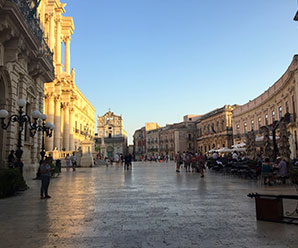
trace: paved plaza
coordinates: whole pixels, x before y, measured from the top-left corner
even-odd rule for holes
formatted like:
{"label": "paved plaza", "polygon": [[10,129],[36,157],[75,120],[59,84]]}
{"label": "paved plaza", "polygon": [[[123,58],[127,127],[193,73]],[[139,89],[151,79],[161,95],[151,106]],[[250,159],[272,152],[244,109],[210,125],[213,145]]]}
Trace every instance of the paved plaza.
{"label": "paved plaza", "polygon": [[0,200],[0,248],[19,247],[25,248],[44,247],[55,247],[59,248],[68,247],[159,247],[206,247],[210,248],[223,247],[242,247],[269,248],[298,247],[298,226],[293,225],[256,221],[254,200],[246,196],[249,192],[292,193],[296,191],[290,186],[264,186],[259,182],[227,176],[210,171],[206,171],[206,177],[202,179],[199,174],[182,172],[177,174],[173,163],[138,162],[133,164],[133,169],[129,171],[123,171],[122,167],[116,165],[108,167],[102,166],[91,168],[79,168],[76,172],[64,170],[60,177],[52,180],[50,186],[50,194],[53,199],[39,200],[39,190],[40,180],[31,180],[34,172],[27,172],[26,176],[30,189],[14,197]]}

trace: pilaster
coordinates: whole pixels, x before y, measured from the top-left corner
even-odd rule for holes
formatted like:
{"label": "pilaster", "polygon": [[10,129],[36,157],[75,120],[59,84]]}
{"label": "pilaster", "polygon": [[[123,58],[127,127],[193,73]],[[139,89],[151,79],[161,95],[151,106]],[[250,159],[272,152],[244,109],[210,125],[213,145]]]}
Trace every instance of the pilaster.
{"label": "pilaster", "polygon": [[69,139],[70,141],[69,136],[70,131],[69,128],[69,119],[70,121],[69,114],[69,103],[67,102],[68,103],[63,103],[64,109],[64,123],[63,127],[64,125],[63,134],[63,146],[64,146],[63,148],[67,151],[69,151]]}
{"label": "pilaster", "polygon": [[54,134],[54,147],[56,147],[60,152],[61,148],[61,144],[60,140],[61,136],[61,103],[60,98],[61,97],[57,96],[55,98],[55,112],[54,123],[55,127]]}

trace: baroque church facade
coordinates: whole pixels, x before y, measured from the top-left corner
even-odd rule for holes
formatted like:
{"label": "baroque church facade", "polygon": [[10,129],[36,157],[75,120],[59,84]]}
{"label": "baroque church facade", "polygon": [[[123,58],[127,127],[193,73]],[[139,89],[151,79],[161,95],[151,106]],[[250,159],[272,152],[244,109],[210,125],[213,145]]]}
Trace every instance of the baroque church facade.
{"label": "baroque church facade", "polygon": [[115,158],[116,154],[120,155],[121,154],[125,155],[127,151],[127,134],[123,126],[123,120],[121,115],[119,116],[110,111],[109,111],[102,116],[98,116],[98,125],[97,130],[96,145],[100,148],[100,152],[102,156],[110,158]]}

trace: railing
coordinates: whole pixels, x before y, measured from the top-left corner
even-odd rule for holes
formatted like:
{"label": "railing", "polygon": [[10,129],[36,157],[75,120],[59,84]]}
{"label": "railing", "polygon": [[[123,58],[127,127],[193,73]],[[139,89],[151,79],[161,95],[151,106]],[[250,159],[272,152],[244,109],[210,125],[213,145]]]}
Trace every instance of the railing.
{"label": "railing", "polygon": [[33,13],[33,11],[27,2],[28,1],[22,0],[7,0],[14,3],[15,3],[18,8],[26,21],[26,22],[28,26],[31,30],[35,37],[37,39],[41,46],[43,51],[43,54],[51,65],[53,65],[53,54],[44,39],[44,33],[41,27],[42,25],[39,18]]}

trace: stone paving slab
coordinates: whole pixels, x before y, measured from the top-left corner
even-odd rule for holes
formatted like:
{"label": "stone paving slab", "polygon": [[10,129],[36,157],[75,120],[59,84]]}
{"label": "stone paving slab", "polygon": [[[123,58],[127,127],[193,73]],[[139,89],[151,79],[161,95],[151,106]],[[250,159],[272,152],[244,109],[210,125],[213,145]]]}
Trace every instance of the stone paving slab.
{"label": "stone paving slab", "polygon": [[0,248],[26,247],[31,248],[105,247],[188,247],[269,248],[298,248],[298,226],[293,225],[256,221],[254,200],[247,197],[247,194],[253,192],[295,194],[293,186],[265,186],[258,182],[220,174],[208,171],[203,179],[197,174],[183,172],[176,174],[174,163],[134,163],[132,171],[123,171],[122,167],[118,166],[87,168],[79,168],[76,172],[64,170],[61,176],[52,180],[50,186],[51,200],[39,200],[39,191],[40,181],[30,179],[34,177],[34,171],[27,171],[26,176],[30,189],[17,196],[0,200]]}

